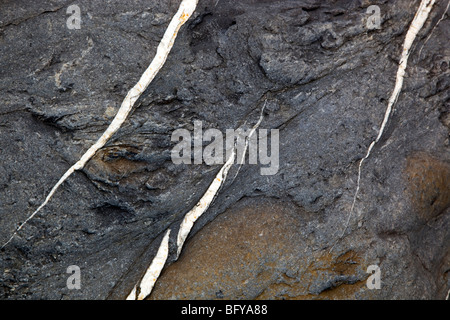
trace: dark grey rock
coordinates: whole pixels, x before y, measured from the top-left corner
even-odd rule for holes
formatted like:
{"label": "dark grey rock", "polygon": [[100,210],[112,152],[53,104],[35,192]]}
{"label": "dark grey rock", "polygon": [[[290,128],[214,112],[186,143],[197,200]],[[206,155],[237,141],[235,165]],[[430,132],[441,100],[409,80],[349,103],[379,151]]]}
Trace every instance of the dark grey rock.
{"label": "dark grey rock", "polygon": [[[168,61],[140,99],[122,128],[81,172],[76,172],[58,191],[52,200],[0,253],[0,296],[4,299],[124,299],[148,266],[167,227],[176,230],[184,214],[199,200],[221,165],[174,165],[171,160],[171,133],[178,128],[192,129],[194,120],[202,120],[204,128],[230,129],[256,123],[265,100],[267,104],[261,129],[280,129],[280,168],[274,176],[260,176],[260,165],[243,165],[235,180],[228,180],[210,209],[194,225],[192,236],[223,212],[235,207],[241,199],[280,201],[301,209],[299,235],[305,248],[301,256],[294,241],[288,245],[294,256],[282,265],[289,277],[307,279],[310,295],[320,295],[334,288],[363,283],[368,275],[362,267],[372,263],[381,267],[383,288],[364,295],[359,291],[338,298],[419,299],[444,299],[449,289],[449,119],[450,89],[448,16],[433,28],[444,13],[445,3],[437,3],[414,45],[401,95],[384,136],[363,166],[361,192],[344,238],[336,242],[346,223],[355,190],[358,163],[377,134],[394,84],[403,40],[420,0],[376,1],[260,1],[200,0],[196,13],[181,30]],[[178,6],[179,1],[77,1],[83,17],[80,31],[66,28],[68,1],[56,0],[43,2],[11,1],[0,3],[0,242],[6,241],[18,225],[40,204],[56,181],[105,130],[129,89],[133,86],[152,59],[164,30]],[[330,270],[319,276],[295,268],[298,258],[313,259],[313,252],[327,252],[334,244],[331,267],[351,249],[361,258],[354,274],[340,275]],[[281,297],[271,286],[280,275],[274,274],[269,282],[255,282],[255,287],[242,289],[244,298],[256,298],[267,285],[266,298]],[[67,266],[79,265],[83,277],[80,291],[66,288]],[[381,8],[381,29],[368,30],[366,7],[375,4]],[[209,298],[229,297],[225,281],[222,288],[211,288]],[[264,268],[264,260],[245,268]],[[234,178],[239,165],[235,165],[229,175]]]}

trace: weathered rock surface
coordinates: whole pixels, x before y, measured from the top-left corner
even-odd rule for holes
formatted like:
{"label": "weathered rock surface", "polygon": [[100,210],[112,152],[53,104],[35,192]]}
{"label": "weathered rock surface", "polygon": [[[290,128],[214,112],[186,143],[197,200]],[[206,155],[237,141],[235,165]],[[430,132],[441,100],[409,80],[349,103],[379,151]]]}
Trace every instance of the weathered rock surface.
{"label": "weathered rock surface", "polygon": [[[202,120],[204,128],[230,129],[256,124],[261,108],[267,100],[262,129],[280,129],[279,170],[275,175],[262,176],[259,165],[243,165],[235,179],[229,179],[210,209],[196,222],[181,258],[175,263],[174,238],[169,263],[150,298],[311,299],[444,299],[449,289],[450,254],[449,249],[450,163],[449,150],[450,80],[449,15],[433,28],[445,12],[446,3],[439,0],[413,46],[403,89],[385,134],[363,166],[361,186],[354,213],[341,241],[355,191],[358,163],[377,134],[393,86],[405,33],[418,7],[420,0],[376,1],[260,1],[200,0],[195,16],[182,28],[167,62],[141,98],[124,126],[81,172],[75,173],[59,190],[51,201],[0,254],[0,296],[4,299],[124,299],[149,265],[167,228],[176,229],[185,213],[199,200],[221,165],[175,165],[171,160],[171,133],[178,128],[192,129],[194,120]],[[157,44],[180,1],[78,1],[82,16],[81,30],[68,30],[66,9],[72,1],[3,1],[0,5],[0,242],[6,241],[17,226],[39,205],[55,182],[101,134],[114,116],[128,89],[134,85],[153,57]],[[67,266],[78,265],[81,269],[81,290],[70,290],[66,288]],[[366,285],[368,265],[380,266],[382,285],[380,290],[369,290]],[[366,26],[369,5],[380,6],[381,28],[370,30]],[[229,175],[234,178],[239,166],[235,165]]]}
{"label": "weathered rock surface", "polygon": [[308,244],[315,238],[311,235],[310,222],[314,220],[314,214],[310,214],[296,206],[280,200],[270,199],[264,200],[247,198],[238,202],[233,208],[226,211],[201,230],[197,234],[186,247],[184,253],[177,262],[170,266],[161,277],[150,298],[155,299],[271,299],[345,298],[367,298],[373,295],[371,290],[364,290],[367,265],[363,260],[366,255],[364,246],[360,245],[361,255],[351,247],[347,252],[337,255],[324,251],[315,250]]}

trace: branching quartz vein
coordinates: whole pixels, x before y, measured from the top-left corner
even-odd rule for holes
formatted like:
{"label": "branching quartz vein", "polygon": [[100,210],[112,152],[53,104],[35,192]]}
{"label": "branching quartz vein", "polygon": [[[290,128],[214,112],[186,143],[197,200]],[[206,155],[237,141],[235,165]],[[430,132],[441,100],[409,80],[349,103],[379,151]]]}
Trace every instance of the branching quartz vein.
{"label": "branching quartz vein", "polygon": [[[226,180],[230,168],[234,162],[236,155],[236,146],[232,149],[232,153],[226,163],[222,167],[205,193],[199,201],[185,216],[180,226],[177,238],[177,260],[181,252],[184,243],[194,223],[209,207],[213,201],[221,187]],[[260,117],[256,124],[252,128],[246,140],[244,151],[242,157],[245,157],[248,145],[248,141],[253,135],[260,125],[264,117],[263,112],[264,114],[265,103],[262,109]],[[241,163],[243,163],[243,159],[241,159]],[[240,166],[236,174],[239,172]]]}
{"label": "branching quartz vein", "polygon": [[365,156],[360,161],[358,167],[357,185],[349,215],[344,228],[339,238],[343,237],[346,231],[353,213],[357,198],[360,188],[362,164],[370,155],[373,148],[383,135],[385,128],[388,122],[394,105],[397,101],[402,88],[411,47],[418,33],[422,28],[436,0],[422,0],[408,31],[405,38],[402,51],[398,69],[397,72],[395,85],[387,106],[383,120],[376,138],[369,146]]}
{"label": "branching quartz vein", "polygon": [[[216,175],[214,179],[206,191],[198,202],[190,211],[186,213],[180,225],[177,237],[177,248],[176,259],[178,259],[186,239],[195,223],[203,213],[205,213],[216,197],[220,189],[224,184],[227,178],[228,173],[236,158],[236,145],[235,145],[226,163],[222,167]],[[265,104],[262,109],[260,117],[256,124],[252,128],[248,136],[249,140],[260,125],[263,119],[263,115]],[[150,291],[148,291],[147,296],[151,293],[154,283],[157,279],[157,275],[156,277],[150,277],[153,282],[147,287],[150,287]],[[160,260],[157,254],[153,260],[149,269],[150,270],[155,263]],[[139,285],[136,285],[130,294],[127,299],[136,295],[136,289]],[[163,250],[165,253],[165,249],[160,249],[167,245],[163,240],[159,250]],[[248,144],[248,140],[246,142],[245,149],[243,156],[244,158],[246,153]],[[144,280],[141,281],[141,288]],[[163,268],[162,264],[161,268]]]}
{"label": "branching quartz vein", "polygon": [[233,178],[231,182],[232,184],[236,178],[239,173],[245,158],[249,143],[250,138],[251,138],[260,125],[264,118],[264,111],[267,103],[266,99],[265,102],[262,108],[260,113],[260,117],[257,123],[253,126],[245,140],[245,144],[243,153],[240,162],[238,162],[240,165]]}
{"label": "branching quartz vein", "polygon": [[213,201],[223,183],[224,183],[227,177],[230,168],[234,162],[236,155],[234,148],[232,153],[228,160],[222,167],[207,190],[199,201],[185,216],[180,226],[179,231],[177,237],[177,260],[179,256],[184,243],[188,235],[194,224],[197,220],[209,207]]}
{"label": "branching quartz vein", "polygon": [[[196,220],[206,211],[214,199],[224,181],[225,181],[229,170],[235,159],[236,152],[233,148],[233,152],[227,161],[219,171],[207,190],[199,201],[185,216],[180,226],[177,238],[177,260],[181,251],[183,244]],[[146,275],[133,289],[126,300],[130,300],[134,295],[135,297],[137,291],[136,288],[141,287],[140,300],[144,299],[150,294],[154,284],[158,277],[160,272],[164,266],[168,253],[168,234],[166,234],[167,239],[162,241],[157,254],[153,260],[147,272],[149,275],[146,280]],[[145,287],[148,290],[142,291],[142,284],[146,282],[148,282]],[[161,259],[160,251],[166,254],[164,259]],[[156,267],[160,268],[158,272],[154,272]],[[160,264],[161,260],[165,262]]]}
{"label": "branching quartz vein", "polygon": [[122,103],[116,115],[111,123],[96,143],[89,148],[79,161],[69,168],[54,186],[43,202],[16,230],[6,243],[1,248],[5,247],[22,228],[47,204],[59,187],[74,171],[82,169],[90,159],[94,156],[96,152],[104,146],[112,136],[115,133],[119,130],[129,114],[133,106],[136,101],[146,89],[164,64],[177,36],[178,32],[181,27],[189,18],[194,12],[196,8],[198,0],[182,0],[178,10],[172,19],[157,49],[156,55],[137,83],[128,93]]}

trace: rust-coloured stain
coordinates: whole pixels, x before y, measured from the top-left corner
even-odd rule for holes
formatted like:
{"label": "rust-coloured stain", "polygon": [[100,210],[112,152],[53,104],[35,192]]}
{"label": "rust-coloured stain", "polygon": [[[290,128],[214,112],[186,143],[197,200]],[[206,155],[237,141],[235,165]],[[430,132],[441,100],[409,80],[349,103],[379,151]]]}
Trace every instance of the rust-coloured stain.
{"label": "rust-coloured stain", "polygon": [[146,163],[140,161],[136,161],[128,159],[130,156],[137,155],[140,151],[136,147],[130,146],[114,146],[101,149],[93,158],[87,166],[89,170],[98,174],[107,176],[112,181],[118,181],[135,173],[141,172],[146,167]]}
{"label": "rust-coloured stain", "polygon": [[181,16],[180,20],[184,22],[187,20],[188,20],[189,16],[189,14],[183,13]]}
{"label": "rust-coloured stain", "polygon": [[408,157],[405,172],[406,178],[408,181],[407,193],[410,198],[413,209],[416,210],[420,217],[427,221],[437,216],[450,206],[450,165],[424,152],[419,152]]}
{"label": "rust-coloured stain", "polygon": [[342,254],[331,254],[321,251],[305,253],[306,242],[300,231],[302,227],[297,217],[304,214],[303,210],[291,207],[280,201],[261,199],[257,205],[240,205],[236,208],[227,210],[195,235],[186,245],[185,250],[178,261],[164,270],[151,295],[150,299],[270,299],[354,299],[357,294],[362,293],[367,297],[371,294],[365,286],[365,276],[353,283],[343,282],[318,294],[310,294],[309,286],[318,277],[323,278],[332,275],[353,276],[366,269],[365,262],[356,251],[349,251]]}

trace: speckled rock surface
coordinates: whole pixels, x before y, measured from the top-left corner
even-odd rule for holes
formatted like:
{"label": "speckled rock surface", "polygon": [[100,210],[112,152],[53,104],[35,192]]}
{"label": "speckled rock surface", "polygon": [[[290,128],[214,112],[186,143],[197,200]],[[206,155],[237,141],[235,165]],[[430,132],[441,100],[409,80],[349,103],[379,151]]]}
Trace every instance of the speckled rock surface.
{"label": "speckled rock surface", "polygon": [[[171,160],[171,132],[182,127],[192,131],[194,119],[202,121],[204,128],[231,129],[256,123],[262,106],[267,102],[261,129],[280,129],[279,170],[275,175],[262,176],[259,165],[243,165],[235,179],[228,180],[207,212],[196,223],[181,258],[176,263],[172,236],[169,263],[150,298],[312,299],[444,299],[449,289],[450,255],[449,251],[450,159],[449,155],[450,61],[448,13],[435,29],[447,6],[439,0],[413,46],[402,91],[383,138],[363,166],[361,186],[354,213],[342,240],[337,241],[346,224],[356,186],[358,163],[377,134],[394,82],[403,41],[420,0],[374,1],[262,1],[200,0],[196,13],[182,29],[164,67],[139,100],[123,127],[83,170],[70,177],[47,206],[0,253],[0,298],[5,299],[124,299],[150,263],[167,228],[177,229],[185,213],[199,200],[221,165],[175,165]],[[0,242],[5,242],[14,230],[43,200],[56,181],[106,129],[128,90],[133,86],[152,59],[160,39],[180,1],[78,1],[82,19],[80,30],[68,30],[66,9],[73,2],[58,0],[39,2],[21,0],[0,2]],[[380,290],[369,290],[366,285],[368,265],[380,266],[382,286]],[[66,284],[70,264],[81,268],[81,290],[69,290]],[[368,6],[378,5],[381,16],[380,29],[367,29]],[[239,166],[234,164],[229,176],[234,177]]]}

